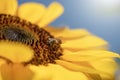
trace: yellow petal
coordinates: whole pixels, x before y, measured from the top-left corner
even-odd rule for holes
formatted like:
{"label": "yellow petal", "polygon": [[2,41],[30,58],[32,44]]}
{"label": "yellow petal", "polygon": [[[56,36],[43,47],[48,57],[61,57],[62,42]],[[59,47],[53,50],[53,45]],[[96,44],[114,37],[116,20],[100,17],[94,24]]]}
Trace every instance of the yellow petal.
{"label": "yellow petal", "polygon": [[64,55],[60,57],[62,59],[68,61],[77,62],[86,61],[90,62],[88,61],[93,61],[101,59],[109,58],[118,57],[120,58],[120,56],[119,55],[112,52],[101,50],[87,50],[83,51],[73,52],[66,50],[64,50]]}
{"label": "yellow petal", "polygon": [[67,29],[69,28],[65,27],[58,27],[46,26],[47,27],[42,27],[49,32],[56,37],[56,35],[61,33],[62,32],[63,32]]}
{"label": "yellow petal", "polygon": [[88,62],[97,70],[98,70],[101,76],[104,80],[110,80],[108,79],[113,80],[115,71],[116,71],[117,67],[117,66],[114,60],[112,59],[101,59],[103,60],[99,60]]}
{"label": "yellow petal", "polygon": [[79,58],[76,54],[76,56],[68,55],[64,55],[60,57],[62,60],[68,61],[75,62],[88,61],[92,61],[102,59],[104,58],[98,57],[91,56],[93,57],[89,56],[79,56]]}
{"label": "yellow petal", "polygon": [[13,62],[24,62],[28,61],[32,59],[34,53],[33,50],[25,45],[20,44],[16,43],[3,41],[4,42],[0,42],[0,56],[9,60]]}
{"label": "yellow petal", "polygon": [[[5,60],[1,59],[0,60],[0,66],[6,63]],[[0,74],[0,80],[4,80],[2,78],[1,71]]]}
{"label": "yellow petal", "polygon": [[101,46],[90,48],[92,50],[109,50],[109,45],[105,45]]}
{"label": "yellow petal", "polygon": [[0,0],[0,13],[11,14],[11,15],[15,15],[17,8],[17,0]]}
{"label": "yellow petal", "polygon": [[74,64],[74,63],[61,60],[56,60],[57,64],[58,64],[66,68],[67,69],[78,72],[82,72],[89,73],[98,74],[98,72],[94,69],[93,68],[80,65]]}
{"label": "yellow petal", "polygon": [[64,55],[60,57],[62,59],[68,61],[76,62],[87,61],[93,61],[101,59],[109,58],[118,57],[120,58],[119,54],[114,53],[109,51],[99,50],[89,50],[81,51],[73,52],[66,50],[65,49],[63,55],[64,53]]}
{"label": "yellow petal", "polygon": [[5,63],[6,63],[5,60],[1,59],[0,60],[0,66]]}
{"label": "yellow petal", "polygon": [[20,16],[20,17],[29,21],[33,23],[37,22],[40,18],[41,20],[41,18],[46,10],[45,6],[41,4],[30,2],[29,3],[25,3],[20,6],[18,10],[18,16]]}
{"label": "yellow petal", "polygon": [[52,80],[53,76],[52,72],[51,74],[50,66],[42,66],[44,65],[37,66],[33,65],[29,65],[29,67],[32,71],[34,74],[33,80]]}
{"label": "yellow petal", "polygon": [[90,35],[92,36],[88,36],[81,38],[73,40],[69,40],[63,43],[62,46],[64,49],[78,50],[85,49],[90,49],[93,48],[91,49],[102,46],[107,45],[107,42],[102,39],[99,38],[95,36]]}
{"label": "yellow petal", "polygon": [[3,80],[32,80],[32,78],[33,74],[31,70],[21,64],[3,64],[0,68],[2,79]]}
{"label": "yellow petal", "polygon": [[120,59],[120,55],[116,53],[110,51],[102,50],[84,50],[75,52],[67,51],[69,50],[64,50],[64,54],[63,52],[64,55],[62,56],[69,56],[73,57],[71,56],[82,57],[80,56],[88,57],[86,56],[91,57],[93,56],[94,57],[101,57],[108,58],[115,57],[119,57]]}
{"label": "yellow petal", "polygon": [[43,27],[47,25],[53,21],[57,18],[62,14],[64,10],[63,6],[59,3],[58,2],[54,2],[50,4],[47,10],[42,18],[42,20],[41,18],[39,23],[38,21],[38,25],[41,27]]}
{"label": "yellow petal", "polygon": [[63,28],[59,27],[61,28],[52,27],[48,26],[50,27],[44,27],[44,28],[56,37],[61,39],[64,40],[73,39],[80,38],[86,36],[91,34],[86,30],[84,29],[70,29],[67,27],[61,27]]}
{"label": "yellow petal", "polygon": [[83,73],[79,72],[75,72],[68,70],[61,66],[56,64],[50,64],[47,66],[43,66],[39,65],[41,66],[36,66],[30,65],[30,69],[35,73],[34,78],[33,80],[88,80],[88,79]]}
{"label": "yellow petal", "polygon": [[90,80],[102,80],[101,76],[98,74],[93,74],[85,73],[87,77],[88,75],[89,79]]}
{"label": "yellow petal", "polygon": [[88,80],[89,78],[88,77],[83,74],[85,73],[80,72],[76,72],[70,71],[66,69],[65,68],[60,66],[61,67],[56,69],[57,68],[53,68],[57,70],[56,71],[54,74],[54,76],[53,80]]}

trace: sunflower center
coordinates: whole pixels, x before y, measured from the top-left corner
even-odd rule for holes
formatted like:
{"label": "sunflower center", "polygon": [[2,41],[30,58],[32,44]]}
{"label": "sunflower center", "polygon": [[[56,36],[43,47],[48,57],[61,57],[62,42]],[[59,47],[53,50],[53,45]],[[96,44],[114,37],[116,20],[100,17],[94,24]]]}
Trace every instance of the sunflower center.
{"label": "sunflower center", "polygon": [[26,64],[30,64],[39,65],[39,64],[43,65],[47,65],[49,63],[55,63],[55,60],[60,58],[59,57],[62,55],[62,49],[60,45],[61,44],[61,40],[54,38],[54,36],[53,36],[48,32],[42,28],[38,28],[40,27],[36,25],[26,21],[27,20],[20,19],[19,17],[15,16],[13,16],[5,14],[0,14],[0,41],[4,41],[15,42],[22,43],[23,45],[27,45],[29,47],[34,50],[34,55],[32,59],[29,61],[24,63]]}

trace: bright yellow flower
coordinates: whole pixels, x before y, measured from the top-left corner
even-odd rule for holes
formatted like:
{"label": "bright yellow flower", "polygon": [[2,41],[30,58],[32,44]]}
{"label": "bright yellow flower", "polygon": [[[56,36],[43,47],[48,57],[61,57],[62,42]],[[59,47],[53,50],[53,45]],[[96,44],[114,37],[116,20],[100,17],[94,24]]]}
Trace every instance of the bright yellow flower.
{"label": "bright yellow flower", "polygon": [[16,0],[0,0],[0,59],[0,80],[114,80],[114,73],[116,69],[116,63],[113,58],[118,57],[119,57],[119,55],[115,53],[111,52],[107,50],[106,49],[107,42],[91,34],[85,30],[83,29],[75,29],[71,30],[68,28],[56,28],[58,29],[48,26],[48,25],[63,13],[64,9],[61,4],[60,4],[56,2],[51,3],[47,9],[43,4],[34,3],[34,2],[25,3],[21,5],[20,4],[19,8]]}

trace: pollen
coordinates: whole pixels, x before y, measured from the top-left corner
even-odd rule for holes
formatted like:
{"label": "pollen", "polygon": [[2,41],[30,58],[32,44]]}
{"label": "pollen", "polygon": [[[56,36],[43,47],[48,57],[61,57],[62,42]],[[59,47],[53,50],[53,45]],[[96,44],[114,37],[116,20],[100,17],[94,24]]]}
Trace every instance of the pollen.
{"label": "pollen", "polygon": [[26,45],[31,48],[34,52],[33,58],[30,60],[26,62],[23,63],[25,64],[42,65],[47,65],[49,63],[54,63],[52,64],[56,63],[55,60],[58,60],[62,54],[63,51],[60,44],[62,43],[60,39],[57,39],[53,36],[47,31],[42,28],[41,29],[38,25],[32,24],[32,23],[25,20],[21,19],[20,18],[16,16],[12,16],[7,14],[0,14],[0,41],[4,41],[15,42],[25,45]]}

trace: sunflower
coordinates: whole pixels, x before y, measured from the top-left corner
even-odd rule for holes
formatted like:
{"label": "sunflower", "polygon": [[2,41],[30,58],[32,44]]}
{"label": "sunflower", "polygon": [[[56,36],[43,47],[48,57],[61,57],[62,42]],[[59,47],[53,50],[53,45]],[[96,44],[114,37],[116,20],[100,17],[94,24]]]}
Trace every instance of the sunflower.
{"label": "sunflower", "polygon": [[113,58],[118,57],[119,57],[119,55],[115,53],[111,52],[107,50],[107,42],[104,40],[100,38],[93,35],[86,30],[84,29],[69,29],[68,27],[56,28],[48,25],[63,13],[64,9],[60,3],[56,2],[51,3],[47,8],[42,4],[33,2],[24,3],[18,7],[18,4],[16,0],[0,0],[0,50],[0,80],[114,80],[114,73],[117,67],[116,63]]}

